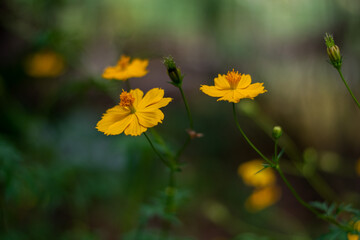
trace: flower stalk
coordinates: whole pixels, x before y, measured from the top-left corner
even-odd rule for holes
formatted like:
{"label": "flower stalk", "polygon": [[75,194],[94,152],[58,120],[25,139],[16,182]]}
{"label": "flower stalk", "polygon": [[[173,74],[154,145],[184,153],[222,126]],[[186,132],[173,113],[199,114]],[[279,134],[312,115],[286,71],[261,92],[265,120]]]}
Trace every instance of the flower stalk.
{"label": "flower stalk", "polygon": [[233,114],[235,123],[238,129],[242,135],[251,147],[271,166],[273,166],[272,160],[271,162],[257,147],[256,149],[256,147],[250,140],[246,135],[242,129],[238,121],[236,110],[235,103],[232,103],[233,107]]}
{"label": "flower stalk", "polygon": [[350,231],[348,227],[341,224],[335,219],[320,213],[310,205],[303,200],[290,183],[285,176],[282,171],[279,164],[279,155],[277,154],[278,142],[279,139],[282,134],[282,131],[280,127],[275,127],[273,131],[273,136],[275,140],[274,155],[273,161],[269,160],[250,140],[246,135],[242,129],[238,121],[236,111],[235,103],[233,103],[233,111],[235,124],[242,135],[251,147],[268,163],[270,167],[274,168],[279,174],[281,178],[294,196],[298,202],[314,214],[319,218],[340,228],[346,231]]}
{"label": "flower stalk", "polygon": [[344,77],[342,73],[341,68],[337,69],[337,70],[343,82],[351,96],[357,105],[357,106],[360,110],[360,104],[359,102],[351,90],[347,83],[347,82]]}
{"label": "flower stalk", "polygon": [[351,96],[357,105],[360,110],[360,104],[348,85],[347,82],[344,77],[341,70],[342,62],[342,58],[339,47],[336,45],[332,35],[326,33],[324,38],[326,47],[327,47],[327,53],[329,57],[330,61],[330,62],[333,66],[338,72],[343,82]]}

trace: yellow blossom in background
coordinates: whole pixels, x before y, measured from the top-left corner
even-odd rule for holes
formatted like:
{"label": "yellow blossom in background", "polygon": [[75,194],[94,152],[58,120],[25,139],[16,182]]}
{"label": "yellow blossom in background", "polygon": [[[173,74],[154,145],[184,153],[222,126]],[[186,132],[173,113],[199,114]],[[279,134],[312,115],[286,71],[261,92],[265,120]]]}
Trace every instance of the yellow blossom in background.
{"label": "yellow blossom in background", "polygon": [[144,93],[140,89],[130,90],[130,92],[123,91],[120,96],[120,104],[107,110],[100,121],[97,124],[96,128],[107,135],[117,135],[123,132],[127,135],[137,136],[140,135],[148,129],[146,128],[154,127],[164,119],[164,114],[159,108],[166,106],[173,99],[169,98],[164,98],[164,90],[158,88],[154,88],[147,92],[144,97]]}
{"label": "yellow blossom in background", "polygon": [[251,212],[255,212],[260,211],[272,205],[280,199],[281,194],[281,190],[279,187],[275,186],[268,186],[263,188],[257,189],[252,193],[246,201],[245,204],[246,209]]}
{"label": "yellow blossom in background", "polygon": [[260,94],[267,92],[264,88],[262,83],[257,83],[251,84],[251,76],[247,74],[240,74],[233,69],[231,73],[230,71],[225,75],[219,74],[217,78],[214,79],[215,86],[201,85],[200,90],[206,94],[213,97],[221,97],[216,101],[226,101],[235,103],[239,103],[240,99],[248,98],[252,99]]}
{"label": "yellow blossom in background", "polygon": [[356,166],[356,172],[359,177],[360,175],[360,157],[357,161]]}
{"label": "yellow blossom in background", "polygon": [[273,169],[272,168],[268,168],[264,170],[257,174],[256,173],[262,169],[263,169],[263,161],[259,160],[252,160],[241,164],[238,168],[238,174],[243,180],[246,185],[256,187],[263,187],[271,185],[274,185],[276,181],[276,176]]}
{"label": "yellow blossom in background", "polygon": [[64,70],[65,65],[64,63],[64,59],[58,54],[52,51],[46,50],[47,51],[42,51],[34,54],[28,58],[25,64],[25,70],[27,74],[33,77],[56,77],[60,75]]}
{"label": "yellow blossom in background", "polygon": [[[359,240],[360,238],[358,234],[356,234],[348,233],[347,236],[348,240]],[[353,225],[354,230],[359,231],[360,233],[360,220],[358,221],[356,221]]]}
{"label": "yellow blossom in background", "polygon": [[347,235],[347,239],[350,240],[359,240],[359,235],[348,233]]}
{"label": "yellow blossom in background", "polygon": [[144,60],[138,59],[136,58],[131,61],[130,62],[130,57],[123,55],[122,55],[116,66],[107,67],[104,71],[102,77],[106,79],[110,79],[122,80],[124,81],[130,78],[142,77],[146,75],[148,72],[146,68],[147,68],[148,64],[148,60]]}

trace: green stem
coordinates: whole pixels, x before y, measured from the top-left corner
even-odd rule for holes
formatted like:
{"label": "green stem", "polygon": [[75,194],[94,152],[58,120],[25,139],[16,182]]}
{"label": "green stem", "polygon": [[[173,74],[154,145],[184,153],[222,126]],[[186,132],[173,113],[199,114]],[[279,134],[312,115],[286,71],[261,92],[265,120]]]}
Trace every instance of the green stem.
{"label": "green stem", "polygon": [[278,139],[275,139],[274,154],[274,158],[277,163],[279,161],[277,151],[278,153]]}
{"label": "green stem", "polygon": [[153,150],[158,156],[163,163],[171,170],[175,167],[174,166],[162,157],[162,156],[157,150],[148,136],[144,131],[144,135],[148,141],[151,146]]}
{"label": "green stem", "polygon": [[189,121],[190,130],[191,129],[193,129],[193,121],[189,106],[187,102],[187,100],[183,91],[182,87],[180,86],[178,87],[181,93],[182,98],[185,105]]}
{"label": "green stem", "polygon": [[189,136],[188,136],[185,142],[181,148],[180,148],[176,154],[175,158],[177,161],[180,157],[182,153],[186,148],[190,142],[191,141],[191,137]]}
{"label": "green stem", "polygon": [[283,173],[279,165],[278,164],[275,168],[284,182],[297,200],[302,205],[313,213],[319,218],[340,228],[346,231],[352,230],[347,227],[342,225],[333,218],[330,217],[322,214],[320,213],[315,209],[303,200],[296,191],[293,187],[289,182]]}
{"label": "green stem", "polygon": [[360,110],[360,104],[349,87],[344,77],[343,76],[341,69],[342,68],[337,68],[337,70],[342,80],[350,94],[357,105]]}
{"label": "green stem", "polygon": [[333,218],[329,217],[330,216],[323,215],[303,200],[296,191],[286,178],[279,166],[277,156],[277,139],[275,142],[275,155],[276,163],[275,167],[274,164],[260,152],[248,138],[245,134],[243,130],[241,128],[237,118],[235,105],[233,102],[233,107],[234,119],[239,130],[243,136],[252,148],[267,162],[274,168],[276,169],[280,176],[294,196],[300,204],[301,204],[308,209],[313,213],[319,218],[332,224],[337,226],[342,229],[346,231],[350,231],[348,227],[342,225]]}
{"label": "green stem", "polygon": [[236,111],[235,103],[233,103],[233,110],[234,120],[238,129],[242,135],[251,147],[267,162],[272,166],[273,164],[265,155],[261,153],[261,151],[257,148],[255,146],[246,135],[242,129],[238,121]]}

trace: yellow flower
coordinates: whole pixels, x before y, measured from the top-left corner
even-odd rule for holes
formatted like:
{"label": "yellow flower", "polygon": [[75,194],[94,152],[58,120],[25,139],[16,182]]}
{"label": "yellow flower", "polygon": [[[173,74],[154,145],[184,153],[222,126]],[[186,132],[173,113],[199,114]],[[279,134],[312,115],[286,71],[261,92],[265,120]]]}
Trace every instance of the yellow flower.
{"label": "yellow flower", "polygon": [[124,81],[130,78],[139,77],[143,77],[149,72],[145,69],[148,65],[148,60],[143,60],[135,58],[130,63],[130,57],[123,55],[122,55],[116,66],[108,67],[105,70],[102,76],[103,78],[112,80],[110,79],[122,80]]}
{"label": "yellow flower", "polygon": [[259,160],[253,160],[241,164],[238,168],[238,174],[243,180],[246,185],[256,187],[260,187],[258,188],[269,186],[275,184],[276,180],[276,177],[273,169],[269,168],[264,170],[259,173],[256,173],[263,168],[262,164],[263,162]]}
{"label": "yellow flower", "polygon": [[137,136],[140,135],[148,129],[146,128],[154,127],[164,119],[164,114],[159,108],[166,106],[173,99],[169,98],[163,98],[164,94],[164,90],[158,88],[154,88],[146,93],[146,94],[143,98],[143,93],[140,89],[130,90],[130,92],[123,91],[120,96],[120,104],[107,110],[100,121],[97,124],[96,128],[107,135],[117,135],[123,132],[127,135]]}
{"label": "yellow flower", "polygon": [[259,189],[255,189],[254,191],[246,201],[245,204],[246,209],[251,212],[255,212],[260,211],[272,205],[280,199],[281,194],[281,190],[279,187],[275,186],[267,186],[267,187]]}
{"label": "yellow flower", "polygon": [[[347,235],[348,239],[349,240],[359,240],[359,235],[357,234],[348,233]],[[355,230],[360,232],[360,220],[357,221],[354,223],[353,224],[354,231]]]}
{"label": "yellow flower", "polygon": [[230,71],[225,75],[219,74],[217,78],[214,78],[215,86],[202,85],[200,89],[206,94],[213,97],[220,97],[217,101],[227,101],[237,103],[244,98],[248,98],[252,99],[260,94],[267,92],[264,88],[262,83],[257,83],[251,84],[251,76],[247,74],[240,74],[233,69],[231,73]]}
{"label": "yellow flower", "polygon": [[347,236],[348,240],[359,240],[359,235],[355,234],[348,233]]}
{"label": "yellow flower", "polygon": [[26,62],[25,66],[25,70],[27,74],[33,77],[54,77],[58,76],[63,72],[64,68],[64,61],[62,57],[56,53],[51,51],[41,51],[29,57]]}

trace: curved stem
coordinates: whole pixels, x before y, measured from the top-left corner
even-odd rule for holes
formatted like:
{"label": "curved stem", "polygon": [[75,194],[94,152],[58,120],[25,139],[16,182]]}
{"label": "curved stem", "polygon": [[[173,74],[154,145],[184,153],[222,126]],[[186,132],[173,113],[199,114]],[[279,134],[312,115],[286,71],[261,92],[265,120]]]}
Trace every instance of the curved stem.
{"label": "curved stem", "polygon": [[350,94],[360,110],[360,104],[354,95],[347,83],[344,77],[343,76],[342,72],[340,68],[337,68],[337,70],[342,80]]}
{"label": "curved stem", "polygon": [[189,121],[190,130],[191,129],[193,129],[193,121],[189,106],[187,102],[187,100],[183,91],[182,87],[180,86],[178,87],[181,93],[182,98],[185,105]]}
{"label": "curved stem", "polygon": [[299,203],[316,215],[317,217],[342,229],[346,231],[352,230],[345,226],[344,226],[335,220],[335,219],[328,216],[324,215],[320,213],[310,205],[303,200],[296,191],[293,187],[289,182],[283,173],[278,164],[275,169],[276,169],[280,176],[287,186]]}
{"label": "curved stem", "polygon": [[334,225],[346,231],[349,231],[349,228],[341,224],[335,219],[320,213],[310,205],[303,200],[289,182],[283,173],[278,163],[277,155],[277,146],[278,142],[276,140],[275,143],[275,153],[276,165],[275,165],[258,150],[245,134],[243,130],[241,128],[239,123],[238,122],[236,112],[235,104],[233,102],[233,109],[234,119],[239,130],[243,136],[252,148],[266,161],[278,172],[280,176],[287,186],[299,203],[316,215],[317,217]]}
{"label": "curved stem", "polygon": [[171,170],[175,167],[174,166],[164,159],[162,156],[157,150],[148,136],[144,131],[144,135],[148,141],[151,146],[153,150],[158,156],[163,163]]}
{"label": "curved stem", "polygon": [[234,120],[238,129],[242,135],[251,147],[267,162],[272,166],[273,164],[265,155],[261,153],[261,151],[257,148],[255,146],[246,135],[242,129],[238,121],[236,111],[235,103],[233,103],[233,110]]}

